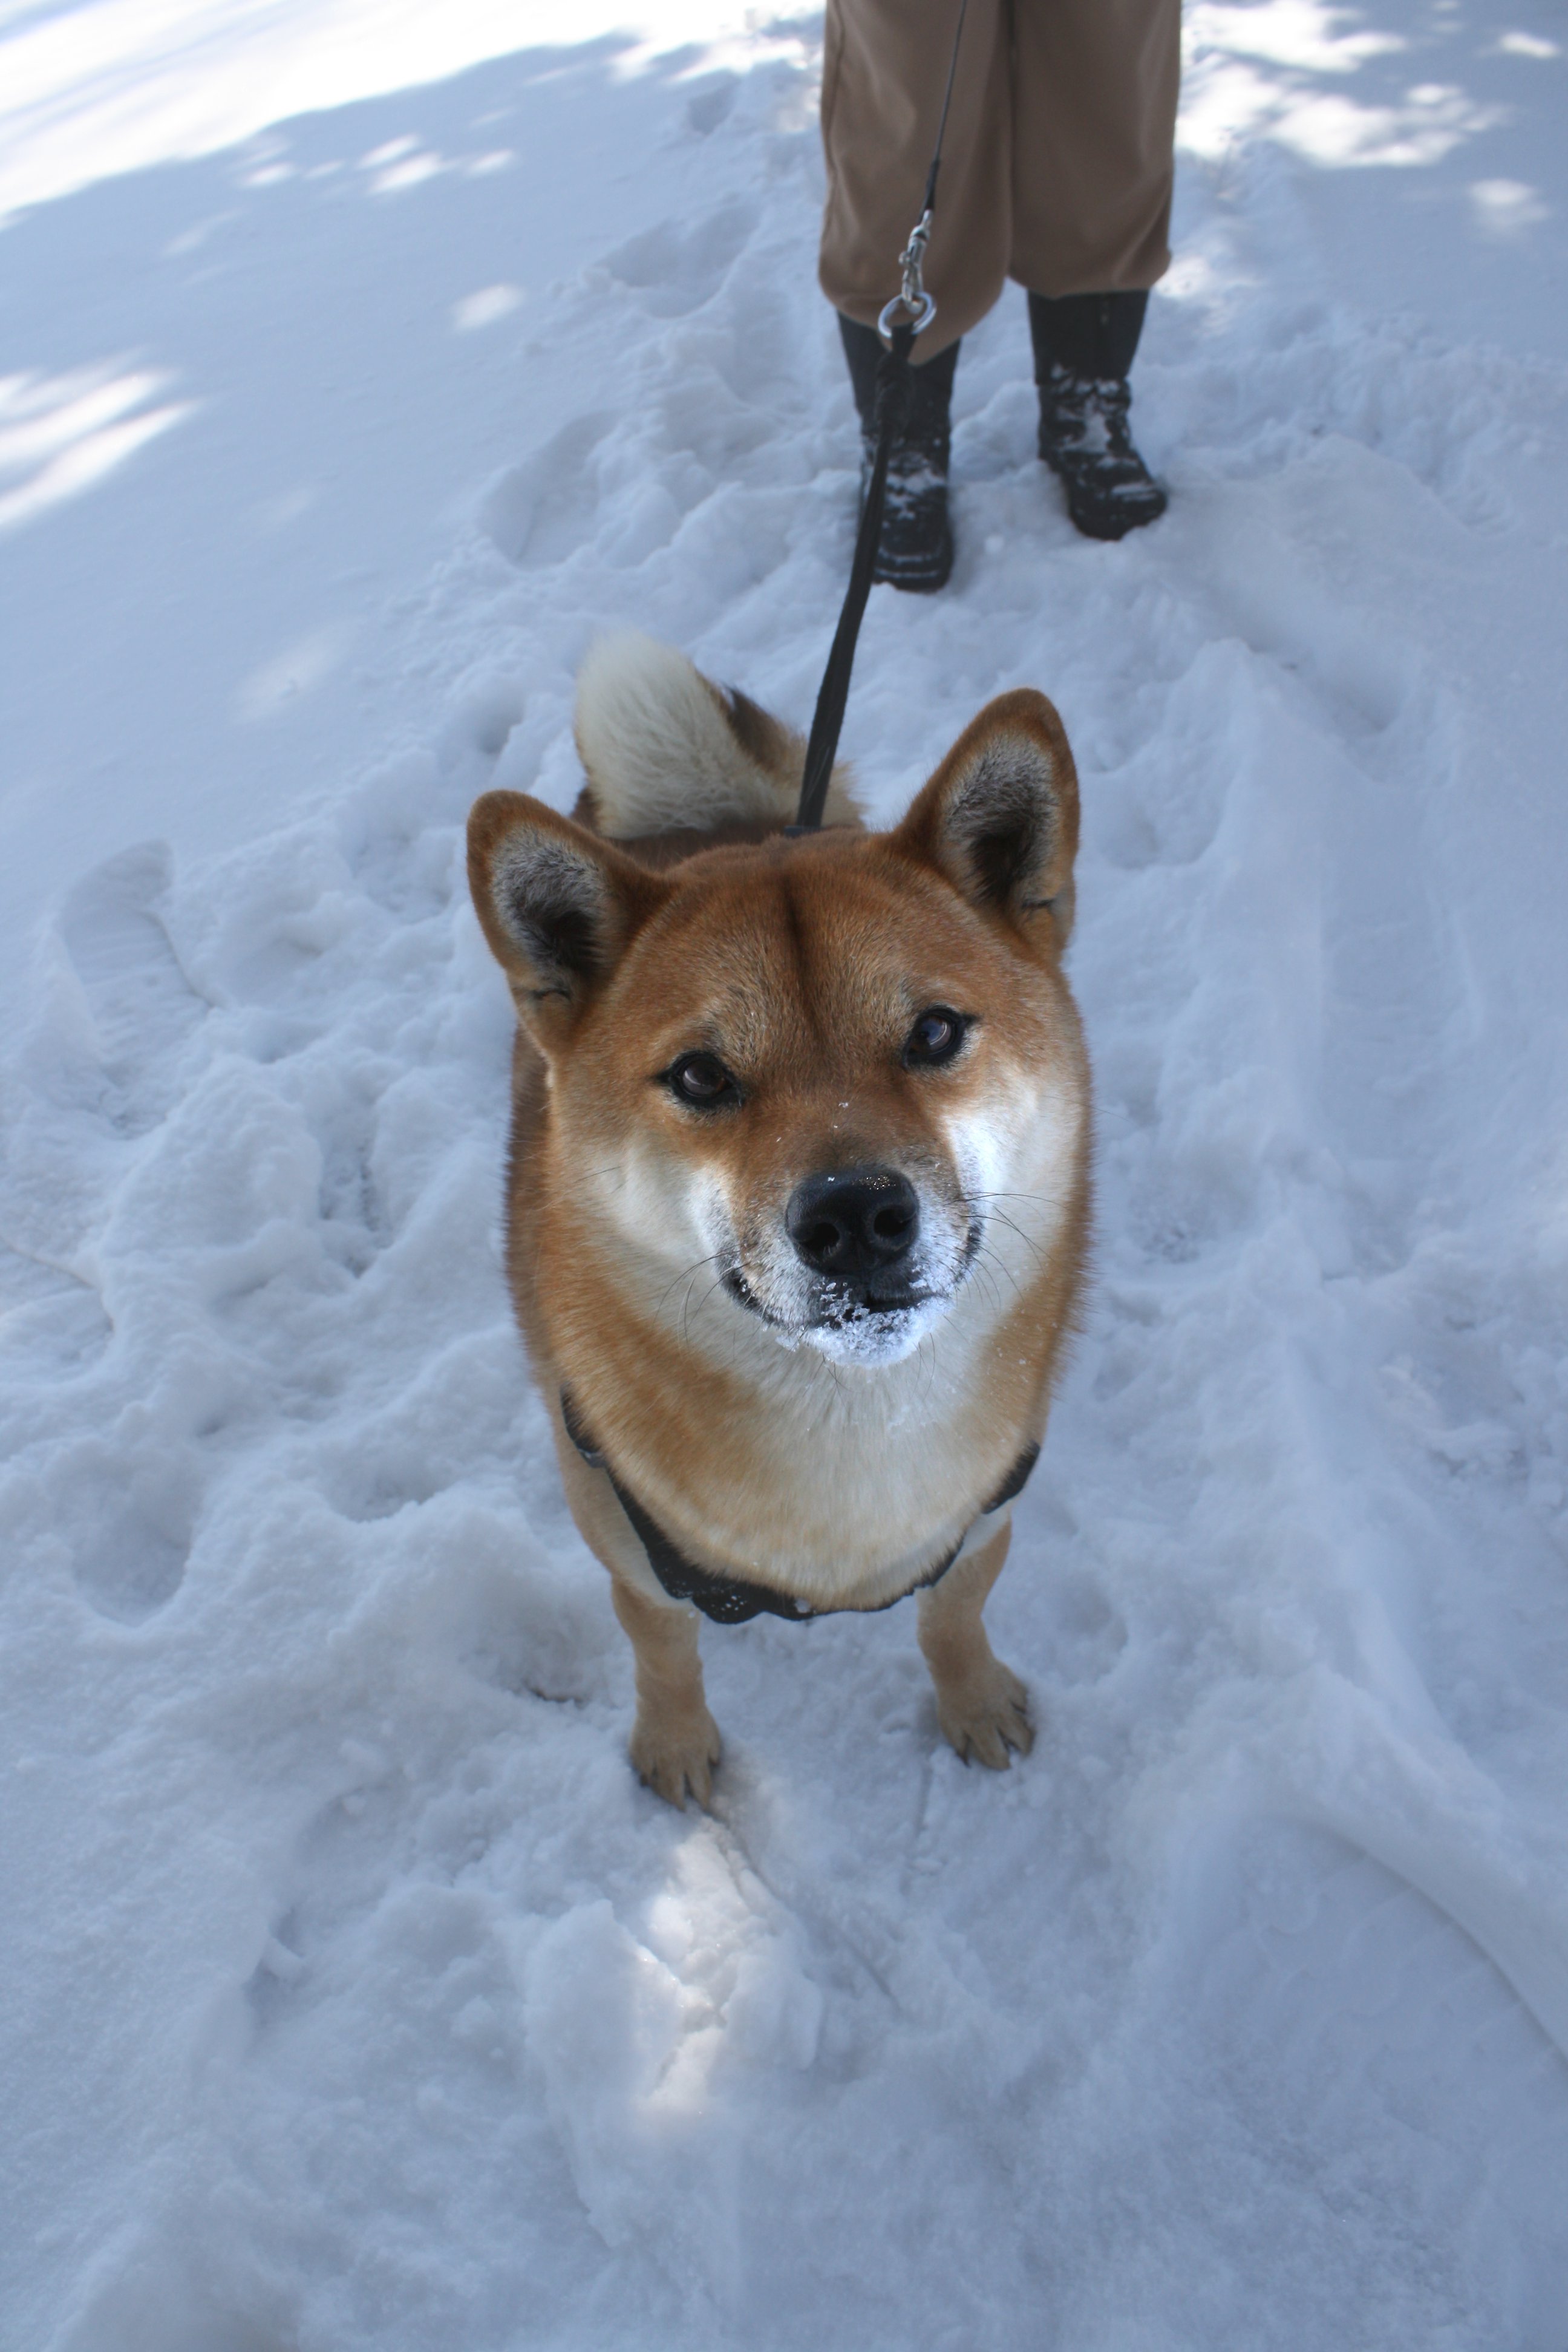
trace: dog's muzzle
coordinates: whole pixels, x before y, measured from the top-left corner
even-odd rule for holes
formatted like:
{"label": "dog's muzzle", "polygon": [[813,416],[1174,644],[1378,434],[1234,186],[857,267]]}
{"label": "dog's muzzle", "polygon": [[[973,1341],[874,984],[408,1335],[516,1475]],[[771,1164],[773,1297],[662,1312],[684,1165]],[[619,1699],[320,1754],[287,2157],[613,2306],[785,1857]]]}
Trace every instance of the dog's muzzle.
{"label": "dog's muzzle", "polygon": [[961,1197],[952,1216],[939,1192],[928,1200],[910,1177],[887,1164],[864,1164],[816,1171],[795,1185],[776,1224],[736,1254],[721,1278],[729,1297],[763,1321],[785,1348],[812,1347],[838,1361],[868,1367],[898,1361],[942,1318],[970,1268],[980,1239],[979,1223]]}

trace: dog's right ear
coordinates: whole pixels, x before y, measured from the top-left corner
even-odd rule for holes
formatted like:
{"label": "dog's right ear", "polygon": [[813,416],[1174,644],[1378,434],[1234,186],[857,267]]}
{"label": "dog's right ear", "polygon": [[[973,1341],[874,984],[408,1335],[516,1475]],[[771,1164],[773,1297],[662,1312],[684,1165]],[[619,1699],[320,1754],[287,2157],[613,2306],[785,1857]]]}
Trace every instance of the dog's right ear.
{"label": "dog's right ear", "polygon": [[584,1006],[607,981],[632,938],[668,895],[669,885],[590,832],[528,796],[499,790],[481,796],[469,814],[467,858],[473,902],[489,943],[508,975],[521,1015],[542,1045],[563,1043]]}

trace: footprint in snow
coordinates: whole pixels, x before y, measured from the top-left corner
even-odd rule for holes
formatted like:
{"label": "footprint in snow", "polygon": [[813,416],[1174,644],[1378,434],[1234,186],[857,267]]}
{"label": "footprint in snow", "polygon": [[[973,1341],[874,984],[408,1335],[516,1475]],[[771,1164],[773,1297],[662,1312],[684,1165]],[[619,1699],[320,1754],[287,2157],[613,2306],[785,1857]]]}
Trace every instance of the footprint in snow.
{"label": "footprint in snow", "polygon": [[668,220],[635,236],[605,257],[602,266],[611,278],[637,294],[641,307],[656,317],[680,317],[696,310],[714,296],[754,234],[759,217],[753,206],[735,200],[686,227]]}
{"label": "footprint in snow", "polygon": [[193,990],[180,965],[158,910],[173,877],[168,845],[153,842],[128,849],[93,869],[68,893],[57,919],[57,929],[82,991],[91,1024],[90,1051],[105,1083],[98,1104],[116,1127],[131,1136],[142,1133],[163,1118],[178,1093],[174,1065],[180,1048],[208,1009]]}
{"label": "footprint in snow", "polygon": [[509,470],[491,487],[479,511],[479,525],[508,561],[534,570],[563,561],[589,536],[589,526],[598,503],[596,471],[590,464],[593,454],[616,423],[608,412],[595,412],[572,420],[520,465]]}
{"label": "footprint in snow", "polygon": [[25,1381],[36,1395],[39,1381],[76,1377],[101,1354],[110,1336],[110,1327],[99,1292],[80,1277],[0,1243],[0,1381],[7,1375]]}
{"label": "footprint in snow", "polygon": [[127,1625],[141,1623],[172,1601],[184,1581],[195,1518],[195,1483],[179,1459],[134,1444],[123,1448],[92,1440],[62,1450],[48,1476],[57,1531],[68,1548],[74,1581],[83,1600],[99,1615]]}

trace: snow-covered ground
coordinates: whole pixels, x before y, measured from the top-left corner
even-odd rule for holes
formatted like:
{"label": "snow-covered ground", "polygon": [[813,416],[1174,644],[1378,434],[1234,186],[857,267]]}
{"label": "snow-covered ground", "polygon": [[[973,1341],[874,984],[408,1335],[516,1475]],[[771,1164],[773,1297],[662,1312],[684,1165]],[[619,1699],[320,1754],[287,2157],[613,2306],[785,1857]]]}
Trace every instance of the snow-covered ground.
{"label": "snow-covered ground", "polygon": [[991,1621],[1034,1693],[1039,1744],[1005,1779],[963,1769],[941,1745],[910,1614],[708,1633],[709,1686],[729,1748],[716,1817],[669,1813],[629,1775],[630,1655],[564,1508],[508,1315],[496,1246],[510,1012],[463,893],[461,819],[491,782],[571,798],[571,672],[596,627],[644,626],[798,720],[807,716],[848,558],[857,445],[830,320],[814,289],[816,22],[721,7],[505,7],[488,0],[0,0],[0,565],[3,569],[0,1612],[0,2342],[40,2352],[382,2352],[1038,2347],[1071,2352],[1563,2352],[1568,2344],[1568,926],[1563,591],[1568,580],[1568,12],[1559,0],[1205,1],[1192,10],[1176,244],[1136,372],[1140,437],[1173,487],[1168,520],[1113,550],[1076,540],[1034,457],[1021,296],[971,338],[957,379],[957,576],[941,599],[873,595],[846,735],[874,812],[891,814],[983,698],[1024,681],[1058,698],[1079,752],[1087,821],[1073,967],[1100,1080],[1100,1280]]}

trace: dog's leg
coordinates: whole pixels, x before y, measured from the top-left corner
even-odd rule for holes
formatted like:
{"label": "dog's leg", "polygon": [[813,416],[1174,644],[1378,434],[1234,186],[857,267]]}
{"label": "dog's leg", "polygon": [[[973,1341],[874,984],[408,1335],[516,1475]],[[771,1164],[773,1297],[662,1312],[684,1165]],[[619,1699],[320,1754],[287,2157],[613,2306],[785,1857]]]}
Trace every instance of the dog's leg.
{"label": "dog's leg", "polygon": [[996,1770],[1008,1768],[1010,1748],[1026,1754],[1034,1743],[1025,1685],[993,1653],[981,1619],[984,1602],[1006,1559],[1011,1532],[1010,1517],[987,1543],[950,1569],[938,1583],[919,1594],[919,1640],[935,1686],[940,1727],[946,1738],[965,1762],[972,1758]]}
{"label": "dog's leg", "polygon": [[687,1604],[660,1604],[647,1599],[618,1575],[612,1575],[613,1606],[635,1652],[637,1713],[630,1744],[631,1759],[642,1780],[664,1800],[684,1811],[688,1789],[700,1805],[708,1808],[711,1793],[711,1771],[722,1753],[719,1732],[705,1701],[696,1611]]}
{"label": "dog's leg", "polygon": [[689,1604],[650,1598],[634,1580],[638,1569],[651,1584],[640,1544],[603,1472],[588,1466],[565,1432],[557,1403],[553,1416],[562,1479],[574,1519],[586,1543],[610,1573],[613,1605],[634,1650],[638,1709],[630,1745],[631,1760],[643,1781],[667,1801],[684,1811],[688,1789],[705,1808],[711,1794],[711,1771],[721,1756],[721,1737],[706,1705],[698,1639],[699,1613]]}

